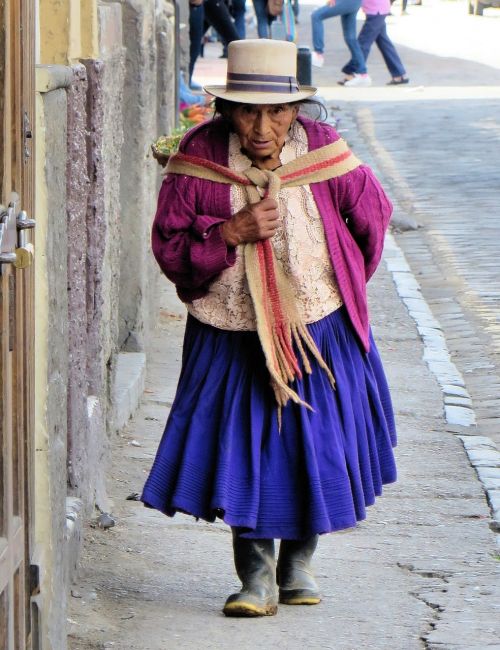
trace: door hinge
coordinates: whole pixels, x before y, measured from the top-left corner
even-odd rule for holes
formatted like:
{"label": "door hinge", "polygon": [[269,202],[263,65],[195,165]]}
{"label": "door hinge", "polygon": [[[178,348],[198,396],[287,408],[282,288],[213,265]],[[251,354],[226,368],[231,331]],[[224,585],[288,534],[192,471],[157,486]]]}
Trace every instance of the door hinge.
{"label": "door hinge", "polygon": [[31,125],[28,113],[25,110],[23,118],[23,131],[24,151],[24,155],[25,161],[31,157],[31,142],[33,138],[33,134],[32,132]]}
{"label": "door hinge", "polygon": [[35,564],[30,564],[29,571],[29,582],[30,596],[32,597],[38,595],[40,592],[40,569],[39,565]]}

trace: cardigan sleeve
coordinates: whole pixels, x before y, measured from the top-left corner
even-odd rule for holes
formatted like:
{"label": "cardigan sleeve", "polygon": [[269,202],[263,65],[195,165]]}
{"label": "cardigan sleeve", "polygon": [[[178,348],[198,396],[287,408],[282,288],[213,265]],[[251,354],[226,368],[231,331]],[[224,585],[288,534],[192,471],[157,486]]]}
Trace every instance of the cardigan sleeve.
{"label": "cardigan sleeve", "polygon": [[160,190],[157,209],[152,231],[152,249],[159,266],[168,278],[177,285],[178,290],[192,290],[205,289],[218,274],[235,263],[236,257],[235,249],[228,246],[221,236],[219,225],[225,221],[224,217],[196,213],[196,205],[195,194],[197,179],[171,174],[165,178]]}
{"label": "cardigan sleeve", "polygon": [[351,172],[339,178],[339,188],[338,197],[341,216],[362,253],[364,258],[366,279],[368,280],[374,273],[380,261],[383,249],[385,232],[388,226],[392,212],[392,205],[377,179],[369,167],[362,165]]}

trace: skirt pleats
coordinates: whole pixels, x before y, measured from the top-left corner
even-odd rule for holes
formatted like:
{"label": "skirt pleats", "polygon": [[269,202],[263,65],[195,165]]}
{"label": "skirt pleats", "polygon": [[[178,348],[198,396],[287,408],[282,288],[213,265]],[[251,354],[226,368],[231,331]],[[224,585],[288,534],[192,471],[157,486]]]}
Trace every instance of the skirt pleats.
{"label": "skirt pleats", "polygon": [[382,485],[396,481],[396,470],[393,452],[396,436],[390,395],[380,358],[373,339],[368,354],[361,350],[344,307],[307,327],[336,379],[336,390],[332,388],[327,376],[313,359],[313,372],[294,383],[294,389],[314,410],[289,402],[282,413],[282,428],[278,429],[277,409],[257,334],[253,332],[235,332],[220,330],[188,317],[184,343],[182,368],[176,395],[152,469],[143,490],[142,502],[170,516],[180,511],[211,521],[220,516],[229,525],[239,527],[243,536],[257,538],[300,539],[351,527],[366,517],[366,509],[382,491]]}

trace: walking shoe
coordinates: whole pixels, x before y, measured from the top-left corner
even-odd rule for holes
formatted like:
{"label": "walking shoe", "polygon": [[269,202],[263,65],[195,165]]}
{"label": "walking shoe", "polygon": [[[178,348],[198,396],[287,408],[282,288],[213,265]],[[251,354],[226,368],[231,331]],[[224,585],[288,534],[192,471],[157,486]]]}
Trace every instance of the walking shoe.
{"label": "walking shoe", "polygon": [[368,74],[359,74],[355,73],[352,79],[347,80],[343,85],[346,87],[366,87],[371,86],[372,81]]}
{"label": "walking shoe", "polygon": [[311,62],[312,66],[320,68],[323,67],[324,63],[324,55],[321,53],[314,51],[313,51],[311,55]]}
{"label": "walking shoe", "polygon": [[314,605],[320,603],[321,597],[311,566],[312,557],[317,546],[319,536],[317,535],[305,540],[281,540],[277,569],[277,581],[279,588],[279,602],[288,605]]}
{"label": "walking shoe", "polygon": [[236,617],[250,617],[271,616],[277,614],[278,604],[278,597],[275,584],[276,566],[274,555],[274,539],[247,539],[239,536],[233,527],[233,546],[235,567],[242,584],[241,591],[228,596],[222,612],[227,616]]}
{"label": "walking shoe", "polygon": [[400,77],[398,78],[393,78],[386,84],[389,85],[401,85],[408,84],[409,82],[409,78],[405,77]]}

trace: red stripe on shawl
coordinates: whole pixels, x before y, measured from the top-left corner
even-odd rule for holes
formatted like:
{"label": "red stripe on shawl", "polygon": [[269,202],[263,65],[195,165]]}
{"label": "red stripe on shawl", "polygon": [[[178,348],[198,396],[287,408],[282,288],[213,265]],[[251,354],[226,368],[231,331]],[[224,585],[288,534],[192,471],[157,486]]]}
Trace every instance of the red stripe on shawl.
{"label": "red stripe on shawl", "polygon": [[288,180],[295,178],[295,177],[305,175],[318,170],[323,169],[334,164],[341,162],[351,156],[352,152],[350,150],[345,152],[334,158],[321,162],[313,164],[309,166],[282,176],[281,178],[282,182]]}
{"label": "red stripe on shawl", "polygon": [[194,156],[192,156],[179,152],[170,158],[174,161],[177,160],[184,162],[211,169],[232,180],[244,185],[252,185],[251,181],[246,177],[233,172],[227,168],[212,161]]}
{"label": "red stripe on shawl", "polygon": [[273,255],[270,240],[268,239],[257,242],[258,258],[262,276],[266,278],[266,284],[270,301],[270,305],[274,318],[274,328],[281,343],[281,347],[287,361],[292,368],[296,376],[301,380],[302,374],[297,359],[294,352],[291,339],[287,334],[287,329],[281,305],[273,263]]}

